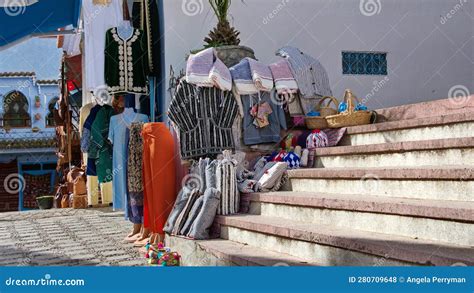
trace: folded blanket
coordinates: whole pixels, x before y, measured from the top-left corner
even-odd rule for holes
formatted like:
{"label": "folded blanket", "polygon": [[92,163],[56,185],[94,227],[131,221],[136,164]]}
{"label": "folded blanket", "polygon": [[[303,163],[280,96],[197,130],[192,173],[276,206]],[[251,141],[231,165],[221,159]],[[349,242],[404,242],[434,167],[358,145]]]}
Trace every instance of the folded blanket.
{"label": "folded blanket", "polygon": [[275,63],[269,65],[275,84],[276,89],[278,94],[296,94],[298,91],[298,86],[294,77],[291,71],[289,63],[285,58]]}
{"label": "folded blanket", "polygon": [[212,87],[213,85],[212,81],[209,76],[212,69],[214,65],[214,48],[209,48],[198,53],[190,55],[187,62],[186,73],[186,81],[191,84],[199,86],[208,87]]}
{"label": "folded blanket", "polygon": [[232,88],[232,78],[229,70],[227,67],[217,56],[216,50],[213,47],[202,51],[196,54],[190,55],[187,62],[186,73],[186,82],[202,87],[216,87],[224,91],[230,91]]}
{"label": "folded blanket", "polygon": [[258,90],[253,81],[249,63],[249,60],[246,58],[240,61],[241,62],[234,66],[230,68],[230,72],[234,83],[237,94],[242,95],[250,95],[257,94]]}
{"label": "folded blanket", "polygon": [[216,57],[214,64],[210,72],[209,76],[213,84],[218,88],[224,91],[228,91],[232,90],[232,78],[229,70],[227,67],[221,60]]}
{"label": "folded blanket", "polygon": [[274,86],[273,77],[269,67],[265,64],[250,58],[246,58],[248,59],[253,81],[255,85],[259,91],[271,92]]}

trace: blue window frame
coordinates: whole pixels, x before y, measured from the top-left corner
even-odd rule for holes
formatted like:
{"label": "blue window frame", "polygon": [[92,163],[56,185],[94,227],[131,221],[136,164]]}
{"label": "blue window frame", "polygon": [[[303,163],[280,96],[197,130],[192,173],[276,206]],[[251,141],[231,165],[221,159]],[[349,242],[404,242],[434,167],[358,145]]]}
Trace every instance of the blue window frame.
{"label": "blue window frame", "polygon": [[342,51],[342,64],[343,74],[352,75],[387,75],[387,53],[381,52],[366,52],[346,51]]}

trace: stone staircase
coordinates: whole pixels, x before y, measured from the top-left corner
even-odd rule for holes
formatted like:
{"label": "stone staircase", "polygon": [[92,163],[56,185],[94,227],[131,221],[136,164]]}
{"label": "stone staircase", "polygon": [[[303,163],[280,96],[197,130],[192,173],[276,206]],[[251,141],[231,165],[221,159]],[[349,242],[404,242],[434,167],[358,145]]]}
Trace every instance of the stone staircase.
{"label": "stone staircase", "polygon": [[449,100],[444,100],[379,110],[379,114],[386,122],[349,128],[341,146],[317,150],[317,168],[289,171],[291,183],[287,191],[246,195],[242,200],[247,203],[248,214],[220,217],[215,220],[222,236],[220,240],[194,241],[168,236],[167,243],[183,255],[183,265],[253,265],[276,266],[311,265],[374,266],[405,265],[436,265],[440,266],[463,265],[474,266],[474,95],[463,106],[455,105]]}

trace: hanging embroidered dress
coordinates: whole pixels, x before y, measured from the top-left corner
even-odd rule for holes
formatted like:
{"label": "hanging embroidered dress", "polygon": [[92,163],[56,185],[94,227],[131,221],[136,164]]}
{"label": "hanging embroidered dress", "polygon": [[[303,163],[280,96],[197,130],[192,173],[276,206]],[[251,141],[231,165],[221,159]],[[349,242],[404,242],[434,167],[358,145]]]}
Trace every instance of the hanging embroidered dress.
{"label": "hanging embroidered dress", "polygon": [[105,78],[108,91],[111,95],[131,93],[138,94],[148,94],[147,81],[147,77],[149,70],[147,47],[147,41],[144,33],[138,29],[134,29],[133,34],[127,39],[123,38],[119,35],[116,27],[107,31],[106,36],[105,59]]}

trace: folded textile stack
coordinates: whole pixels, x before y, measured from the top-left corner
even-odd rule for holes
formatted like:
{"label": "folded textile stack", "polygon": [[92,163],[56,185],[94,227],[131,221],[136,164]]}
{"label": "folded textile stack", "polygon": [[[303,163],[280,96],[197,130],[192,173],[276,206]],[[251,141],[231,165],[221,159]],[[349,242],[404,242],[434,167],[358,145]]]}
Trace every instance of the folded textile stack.
{"label": "folded textile stack", "polygon": [[210,230],[217,212],[227,215],[237,213],[240,206],[240,196],[237,185],[235,168],[236,163],[230,157],[231,152],[225,152],[223,160],[202,159],[193,167],[191,173],[184,179],[184,186],[178,195],[176,202],[165,226],[164,231],[169,234],[177,236],[182,236],[198,240],[207,239],[210,237]]}

